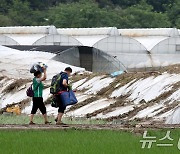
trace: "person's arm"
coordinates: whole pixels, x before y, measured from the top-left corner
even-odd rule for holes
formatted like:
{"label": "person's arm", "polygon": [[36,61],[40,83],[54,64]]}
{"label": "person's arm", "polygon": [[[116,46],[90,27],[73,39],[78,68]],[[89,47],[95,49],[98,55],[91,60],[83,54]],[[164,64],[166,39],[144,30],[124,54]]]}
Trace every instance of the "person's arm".
{"label": "person's arm", "polygon": [[63,86],[68,87],[68,84],[66,79],[63,79],[63,83],[62,81]]}
{"label": "person's arm", "polygon": [[43,77],[39,80],[43,81],[46,80],[47,76],[46,71],[46,69],[44,69]]}
{"label": "person's arm", "polygon": [[68,75],[66,73],[63,77],[63,79],[62,83],[64,87],[68,87]]}

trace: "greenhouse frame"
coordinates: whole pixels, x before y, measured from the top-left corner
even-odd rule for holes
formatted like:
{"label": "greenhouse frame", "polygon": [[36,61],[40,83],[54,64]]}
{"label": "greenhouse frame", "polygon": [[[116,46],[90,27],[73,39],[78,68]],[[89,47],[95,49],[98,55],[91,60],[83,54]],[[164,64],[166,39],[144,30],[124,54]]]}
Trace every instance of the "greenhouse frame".
{"label": "greenhouse frame", "polygon": [[[27,26],[23,27],[0,27],[0,45],[2,45],[21,50],[32,50],[37,49],[41,51],[52,52],[57,54],[56,60],[62,61],[70,64],[86,68],[91,71],[100,72],[106,72],[110,73],[108,70],[116,71],[121,70],[135,70],[143,69],[147,70],[169,65],[176,64],[180,62],[180,31],[175,28],[163,28],[141,29],[118,29],[115,27],[91,28],[57,28],[54,26]],[[74,61],[72,61],[71,55],[75,56]],[[61,56],[58,54],[61,53]]]}

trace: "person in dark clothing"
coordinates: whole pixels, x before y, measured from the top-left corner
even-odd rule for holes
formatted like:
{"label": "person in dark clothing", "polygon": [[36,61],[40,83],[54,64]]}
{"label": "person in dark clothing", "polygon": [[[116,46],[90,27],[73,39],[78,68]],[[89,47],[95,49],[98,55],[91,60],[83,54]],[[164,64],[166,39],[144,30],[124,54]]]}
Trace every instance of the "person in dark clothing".
{"label": "person in dark clothing", "polygon": [[[60,90],[63,91],[67,91],[68,89],[67,85],[68,85],[68,74],[67,72],[62,72],[60,73],[61,75],[61,79],[59,85],[60,83]],[[63,84],[65,83],[65,85]],[[66,70],[66,69],[65,68],[65,70]],[[64,83],[63,82],[64,80]],[[67,83],[67,84],[66,84],[66,83]]]}
{"label": "person in dark clothing", "polygon": [[[61,72],[61,79],[59,85],[60,83],[60,91],[68,91],[69,87],[68,83],[68,79],[72,72],[72,69],[69,67],[68,67],[63,71],[65,72]],[[64,107],[62,103],[61,103],[58,110],[58,115],[56,119],[55,120],[57,125],[59,125],[63,124],[62,121],[62,117],[66,108],[65,105]]]}

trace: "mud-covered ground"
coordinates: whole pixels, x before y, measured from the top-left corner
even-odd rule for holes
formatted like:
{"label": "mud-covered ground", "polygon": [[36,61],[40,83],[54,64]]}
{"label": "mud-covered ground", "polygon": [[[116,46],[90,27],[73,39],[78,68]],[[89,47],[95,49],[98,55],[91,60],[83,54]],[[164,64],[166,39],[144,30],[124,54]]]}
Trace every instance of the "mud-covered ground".
{"label": "mud-covered ground", "polygon": [[26,124],[22,125],[6,124],[0,124],[0,130],[37,130],[51,130],[72,129],[76,130],[80,129],[84,130],[107,130],[128,131],[136,133],[142,133],[146,130],[150,129],[152,130],[156,130],[171,129],[180,128],[180,125],[176,125],[158,124],[142,124],[132,125],[128,124],[124,125],[110,124],[75,124],[57,125],[45,125],[41,124],[37,125],[30,125]]}
{"label": "mud-covered ground", "polygon": [[[131,88],[132,85],[138,85],[138,82],[151,77],[155,78],[161,76],[166,72],[169,76],[173,75],[175,76],[180,74],[180,65],[174,65],[172,66],[162,67],[155,71],[139,72],[131,72],[125,73],[117,77],[108,85],[101,89],[95,93],[87,93],[88,89],[93,89],[91,86],[95,89],[97,83],[93,85],[93,84],[86,89],[85,88],[77,89],[87,82],[94,78],[102,76],[98,81],[106,80],[109,81],[110,75],[106,74],[89,73],[79,74],[74,74],[71,78],[72,83],[76,83],[81,80],[86,79],[84,83],[79,84],[75,89],[79,99],[81,99],[78,104],[74,105],[70,107],[66,110],[66,116],[77,116],[77,110],[79,115],[81,110],[84,112],[84,115],[80,115],[84,118],[91,119],[91,118],[99,119],[103,116],[106,121],[120,124],[129,123],[140,123],[147,122],[152,124],[156,123],[164,123],[167,114],[165,113],[171,112],[179,106],[179,101],[175,99],[171,102],[167,99],[180,89],[180,81],[171,84],[164,87],[165,89],[171,87],[170,89],[158,95],[153,99],[147,101],[144,99],[140,100],[137,105],[134,102],[134,100],[130,100],[129,98],[133,90],[138,86],[132,88],[129,92],[120,96],[116,97],[110,97],[113,92],[124,86],[128,85],[126,89]],[[1,84],[0,87],[0,103],[7,104],[1,107],[0,112],[1,114],[6,111],[6,107],[11,107],[17,104],[25,114],[29,114],[31,111],[26,109],[31,106],[31,99],[27,98],[25,92],[32,80],[28,79],[13,79],[6,76],[1,76],[0,79]],[[49,95],[49,91],[50,79],[45,84],[45,88],[46,94],[44,100],[46,105],[50,108],[51,96]],[[163,104],[160,108],[156,108],[150,113],[155,115],[148,117],[148,115],[143,116],[140,118],[136,117],[142,110],[145,113],[148,108],[152,109],[162,103],[163,100]],[[105,116],[119,109],[131,106],[132,104],[133,106],[132,110],[128,110],[122,113],[122,115],[120,110],[118,114],[113,114],[110,116]],[[93,106],[93,102],[105,99],[106,106],[97,108]],[[140,87],[139,93],[146,94],[146,89],[142,93]],[[157,118],[161,117],[161,115],[165,115],[163,118],[158,121]],[[150,93],[156,93],[152,89]],[[99,103],[103,105],[103,102],[99,102]],[[52,110],[51,107],[48,112]],[[88,110],[87,113],[83,111]],[[57,114],[55,111],[53,114]],[[86,108],[82,109],[86,106]],[[91,110],[87,109],[91,108]],[[93,81],[96,82],[96,80]],[[156,119],[153,118],[156,117]]]}

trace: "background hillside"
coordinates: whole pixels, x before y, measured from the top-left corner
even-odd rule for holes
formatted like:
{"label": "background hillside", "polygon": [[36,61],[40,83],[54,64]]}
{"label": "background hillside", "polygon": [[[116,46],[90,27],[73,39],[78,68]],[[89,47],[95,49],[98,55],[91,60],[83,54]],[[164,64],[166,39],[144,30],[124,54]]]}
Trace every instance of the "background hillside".
{"label": "background hillside", "polygon": [[175,27],[180,28],[180,0],[159,0],[161,1],[153,0],[1,0],[0,7],[0,26],[16,26],[23,25],[21,26],[40,25],[54,25],[57,27],[103,27],[114,26],[118,28],[139,28],[168,27]]}

